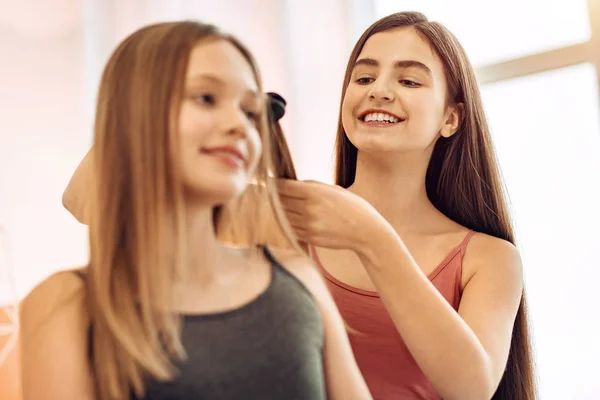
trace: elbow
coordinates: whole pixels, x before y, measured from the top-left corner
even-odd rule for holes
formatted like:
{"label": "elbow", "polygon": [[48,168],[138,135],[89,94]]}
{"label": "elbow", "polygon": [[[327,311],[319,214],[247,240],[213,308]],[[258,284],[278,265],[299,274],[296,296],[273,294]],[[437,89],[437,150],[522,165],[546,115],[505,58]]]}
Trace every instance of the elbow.
{"label": "elbow", "polygon": [[76,202],[74,198],[73,200],[73,196],[69,189],[67,188],[63,194],[61,199],[63,207],[74,217],[80,222],[81,222],[80,218],[77,217],[79,213],[75,210],[74,205]]}
{"label": "elbow", "polygon": [[75,217],[78,219],[77,216],[78,213],[76,212],[79,204],[76,188],[73,187],[73,183],[71,180],[68,185],[65,189],[62,195],[61,201],[64,208]]}
{"label": "elbow", "polygon": [[458,396],[457,398],[463,399],[482,400],[491,400],[495,392],[495,386],[492,379],[490,378],[488,374],[481,374],[478,382],[472,385],[468,390],[466,396]]}
{"label": "elbow", "polygon": [[496,390],[496,386],[493,382],[489,377],[481,377],[479,382],[472,387],[466,397],[460,396],[461,399],[486,400],[491,400]]}
{"label": "elbow", "polygon": [[72,202],[68,187],[63,193],[61,200],[63,206],[67,211],[71,212],[71,206]]}
{"label": "elbow", "polygon": [[482,379],[470,381],[461,386],[455,385],[447,394],[441,393],[440,394],[445,400],[491,400],[495,392],[495,388],[490,382],[483,378]]}
{"label": "elbow", "polygon": [[488,400],[492,398],[497,388],[499,379],[494,379],[494,374],[489,363],[485,363],[473,364],[471,370],[464,369],[463,372],[466,372],[460,380],[461,384],[457,384],[457,381],[449,382],[446,393],[440,393],[441,397],[447,400]]}
{"label": "elbow", "polygon": [[78,199],[70,189],[71,188],[67,188],[62,196],[62,205],[76,220],[82,224],[86,225],[88,224],[87,217],[85,214],[85,205],[81,203],[81,199]]}

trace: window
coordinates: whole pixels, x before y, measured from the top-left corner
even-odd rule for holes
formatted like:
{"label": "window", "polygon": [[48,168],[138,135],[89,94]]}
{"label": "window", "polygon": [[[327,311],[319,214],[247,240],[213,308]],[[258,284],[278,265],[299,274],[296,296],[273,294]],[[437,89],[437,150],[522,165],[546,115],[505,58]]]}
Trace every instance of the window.
{"label": "window", "polygon": [[600,272],[597,249],[600,242],[600,117],[596,68],[591,64],[585,64],[488,85],[483,88],[482,95],[510,198],[525,274],[541,399],[590,399],[600,394],[596,379],[598,372],[597,361],[600,357],[600,322],[589,314],[592,304],[600,304],[600,293],[597,289]]}
{"label": "window", "polygon": [[469,55],[475,67],[543,51],[587,41],[590,37],[590,27],[586,0],[508,0],[497,2],[470,0],[449,1],[433,0],[376,0],[375,11],[378,18],[399,11],[421,11],[431,20],[441,22],[455,34]]}

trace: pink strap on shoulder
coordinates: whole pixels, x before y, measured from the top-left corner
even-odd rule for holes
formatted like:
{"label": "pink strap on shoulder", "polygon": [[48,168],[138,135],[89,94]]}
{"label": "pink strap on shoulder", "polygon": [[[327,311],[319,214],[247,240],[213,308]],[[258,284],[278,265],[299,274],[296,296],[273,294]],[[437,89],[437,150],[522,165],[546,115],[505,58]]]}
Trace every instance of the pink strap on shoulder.
{"label": "pink strap on shoulder", "polygon": [[466,248],[470,240],[476,232],[474,230],[470,230],[465,236],[461,244],[460,245],[461,251],[464,251]]}

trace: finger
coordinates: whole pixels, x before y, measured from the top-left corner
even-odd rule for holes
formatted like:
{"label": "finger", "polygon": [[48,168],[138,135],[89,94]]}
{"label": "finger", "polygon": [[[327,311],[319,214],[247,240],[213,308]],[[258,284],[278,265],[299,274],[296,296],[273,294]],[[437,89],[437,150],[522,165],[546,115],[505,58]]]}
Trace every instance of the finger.
{"label": "finger", "polygon": [[315,238],[306,231],[299,229],[294,231],[297,239],[300,242],[312,245],[315,244]]}
{"label": "finger", "polygon": [[292,226],[294,233],[298,241],[307,243],[310,242],[310,236],[308,233],[308,232],[301,228],[295,228]]}
{"label": "finger", "polygon": [[[313,180],[305,180],[300,182],[307,185],[305,190],[309,193],[317,193],[317,191],[333,189],[335,190],[339,189],[343,189],[341,186],[337,185],[333,185]],[[320,192],[318,193],[322,193],[324,192]]]}
{"label": "finger", "polygon": [[294,212],[290,212],[286,210],[286,216],[290,224],[295,230],[297,229],[306,230],[305,222],[306,220],[302,215]]}
{"label": "finger", "polygon": [[282,196],[280,199],[281,202],[283,207],[290,210],[301,214],[305,212],[306,206],[306,201],[301,199],[294,198],[292,197]]}
{"label": "finger", "polygon": [[286,218],[288,223],[294,232],[294,234],[298,237],[303,236],[301,237],[305,237],[308,235],[308,231],[306,229],[303,225],[301,219],[300,219],[296,216],[288,214],[286,214]]}
{"label": "finger", "polygon": [[296,198],[303,199],[307,198],[308,193],[303,182],[294,181],[294,180],[279,179],[276,181],[278,193],[283,196],[292,197]]}
{"label": "finger", "polygon": [[283,209],[287,216],[288,215],[294,215],[302,218],[303,214],[299,212],[292,209],[286,208],[284,207]]}
{"label": "finger", "polygon": [[301,182],[309,184],[318,185],[325,185],[323,184],[325,183],[314,180],[305,180],[301,181]]}

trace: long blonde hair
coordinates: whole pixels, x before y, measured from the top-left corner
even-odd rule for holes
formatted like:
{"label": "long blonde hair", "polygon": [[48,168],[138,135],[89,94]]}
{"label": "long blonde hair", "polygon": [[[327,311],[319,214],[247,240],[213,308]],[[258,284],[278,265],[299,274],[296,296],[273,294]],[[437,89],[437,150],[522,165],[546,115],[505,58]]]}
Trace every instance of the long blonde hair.
{"label": "long blonde hair", "polygon": [[[429,43],[444,65],[448,88],[448,104],[463,103],[464,115],[457,133],[449,138],[441,138],[436,142],[426,175],[426,188],[429,199],[440,211],[453,220],[470,229],[515,243],[514,234],[492,141],[483,108],[474,70],[464,50],[452,33],[439,23],[430,21],[420,12],[401,12],[384,17],[371,25],[358,40],[349,59],[344,80],[341,99],[342,104],[351,76],[353,67],[368,39],[376,33],[402,27],[412,27]],[[533,400],[536,394],[531,345],[528,322],[526,297],[524,291],[513,328],[509,357],[505,372],[493,399],[498,400]],[[358,149],[348,140],[339,112],[336,145],[336,163],[335,182],[343,187],[348,187],[354,183]]]}
{"label": "long blonde hair", "polygon": [[[101,400],[127,398],[133,390],[138,397],[143,396],[147,379],[170,380],[176,372],[172,361],[185,358],[185,352],[180,341],[180,318],[171,311],[173,292],[172,287],[186,250],[183,215],[183,199],[179,172],[173,162],[177,142],[176,127],[190,52],[202,40],[226,40],[236,47],[252,67],[258,86],[262,91],[262,84],[256,64],[250,52],[235,38],[218,30],[215,26],[189,21],[155,24],[138,30],[123,41],[112,55],[102,75],[98,96],[94,134],[95,157],[92,170],[95,174],[90,223],[90,264],[88,269],[87,290],[91,322],[92,360],[97,396]],[[285,218],[272,181],[267,177],[272,163],[266,111],[258,124],[264,148],[256,179],[267,187],[266,194],[279,223],[290,242],[297,246],[291,229]]]}

